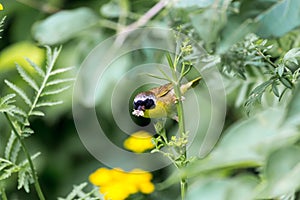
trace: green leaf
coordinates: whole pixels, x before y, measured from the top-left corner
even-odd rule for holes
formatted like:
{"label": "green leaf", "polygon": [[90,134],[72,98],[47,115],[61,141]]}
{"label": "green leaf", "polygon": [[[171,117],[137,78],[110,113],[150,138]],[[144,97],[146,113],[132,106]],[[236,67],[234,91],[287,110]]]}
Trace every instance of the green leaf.
{"label": "green leaf", "polygon": [[187,200],[222,200],[226,199],[231,200],[254,200],[254,192],[253,192],[255,188],[258,183],[258,181],[256,177],[252,175],[241,175],[233,178],[219,178],[215,177],[209,178],[202,178],[194,183],[190,186],[187,195]]}
{"label": "green leaf", "polygon": [[281,78],[284,72],[284,65],[283,64],[279,64],[277,70],[277,71],[278,74]]}
{"label": "green leaf", "polygon": [[14,173],[19,171],[20,169],[21,168],[10,161],[6,159],[0,158],[0,180],[3,180],[8,178]]}
{"label": "green leaf", "polygon": [[272,90],[275,96],[279,97],[280,95],[278,90],[277,85],[274,81],[272,84]]}
{"label": "green leaf", "polygon": [[14,94],[9,94],[1,98],[0,99],[0,112],[6,112],[11,114],[15,108],[15,105],[11,105],[12,102],[14,102],[13,98],[17,95]]}
{"label": "green leaf", "polygon": [[12,109],[12,113],[17,114],[23,117],[27,117],[27,113],[23,110],[20,108],[16,106]]}
{"label": "green leaf", "polygon": [[34,181],[30,172],[30,168],[28,167],[23,167],[18,173],[18,186],[17,188],[19,189],[24,188],[24,189],[28,194],[30,191],[29,185],[34,182]]}
{"label": "green leaf", "polygon": [[15,43],[7,47],[0,52],[0,70],[2,71],[12,69],[16,68],[15,67],[15,63],[17,63],[22,66],[28,71],[32,72],[32,67],[29,65],[32,65],[23,58],[31,58],[33,62],[39,64],[37,65],[41,65],[44,61],[45,57],[45,53],[44,49],[38,48],[35,44],[30,42],[24,41],[25,42],[21,42]]}
{"label": "green leaf", "polygon": [[29,63],[32,68],[34,68],[34,69],[43,79],[45,77],[45,73],[44,72],[39,66],[32,61],[30,59],[26,58],[27,62]]}
{"label": "green leaf", "polygon": [[64,102],[62,101],[53,101],[51,102],[42,102],[37,104],[36,106],[37,108],[40,107],[50,107],[56,105],[62,104]]}
{"label": "green leaf", "polygon": [[225,53],[230,47],[241,39],[245,37],[249,33],[254,33],[259,35],[260,37],[265,38],[279,37],[292,30],[300,25],[300,17],[299,13],[300,7],[300,1],[296,0],[283,0],[281,1],[271,0],[267,1],[261,0],[246,1],[246,0],[241,2],[240,8],[239,12],[228,16],[227,24],[221,32],[221,40],[217,48],[217,52],[221,54]]}
{"label": "green leaf", "polygon": [[20,88],[14,84],[7,80],[4,80],[6,84],[20,96],[28,106],[32,106],[32,102],[31,101],[28,97],[26,93]]}
{"label": "green leaf", "polygon": [[45,96],[50,95],[58,94],[70,88],[72,86],[64,86],[66,87],[59,88],[52,90],[43,92],[41,95],[41,96]]}
{"label": "green leaf", "polygon": [[109,1],[108,3],[103,5],[100,10],[101,14],[106,17],[109,18],[116,18],[120,16],[122,12],[122,8],[120,6],[118,2],[113,1]]}
{"label": "green leaf", "polygon": [[259,15],[256,19],[258,22],[258,29],[256,32],[260,37],[267,38],[278,37],[282,36],[300,25],[300,17],[299,13],[300,7],[300,1],[298,0],[283,0],[281,1],[277,1],[274,5],[264,12]]}
{"label": "green leaf", "polygon": [[57,85],[62,83],[74,81],[76,79],[72,78],[66,78],[64,79],[59,79],[51,81],[46,84],[46,86],[50,86]]}
{"label": "green leaf", "polygon": [[300,136],[298,132],[295,128],[295,126],[287,125],[282,125],[282,118],[284,115],[284,110],[269,109],[269,110],[258,114],[246,120],[243,120],[234,124],[222,135],[225,135],[209,156],[201,160],[196,161],[186,168],[183,173],[193,177],[196,174],[204,174],[210,171],[224,169],[228,169],[260,166],[272,150],[285,145],[294,143],[298,140]]}
{"label": "green leaf", "polygon": [[[214,7],[209,8],[199,13],[193,14],[190,15],[190,17],[192,24],[199,35],[202,39],[204,41],[208,44],[209,44],[216,41],[219,36],[221,29],[224,27],[226,19],[224,19],[224,14],[222,13]],[[186,2],[184,1],[179,1],[182,2]]]}
{"label": "green leaf", "polygon": [[256,25],[253,20],[249,18],[244,21],[241,20],[243,19],[239,16],[234,16],[228,19],[231,22],[225,26],[221,33],[223,39],[222,39],[217,48],[217,53],[220,54],[226,53],[226,52],[231,46],[244,38],[248,33],[252,32],[256,29]]}
{"label": "green leaf", "polygon": [[35,110],[31,112],[30,115],[33,116],[44,116],[46,115],[42,112],[37,110]]}
{"label": "green leaf", "polygon": [[10,99],[11,100],[17,95],[13,94],[9,94],[5,96],[0,99],[0,105],[4,104],[8,104],[9,101],[10,103]]}
{"label": "green leaf", "polygon": [[298,83],[294,92],[294,94],[291,99],[291,100],[288,105],[287,111],[285,117],[286,121],[288,121],[297,124],[300,122],[300,100],[299,102],[300,96],[300,84]]}
{"label": "green leaf", "polygon": [[285,194],[292,193],[296,191],[300,188],[300,149],[298,146],[289,146],[281,148],[275,151],[268,157],[266,166],[263,172],[265,180],[260,186],[261,190],[259,193],[259,198],[275,198],[281,196]]}
{"label": "green leaf", "polygon": [[282,76],[283,77],[279,77],[280,82],[286,87],[290,89],[294,88],[293,87],[293,85],[291,81],[287,78]]}
{"label": "green leaf", "polygon": [[20,65],[16,64],[17,71],[18,71],[20,75],[29,85],[30,86],[36,91],[40,90],[39,89],[38,85],[36,83],[29,75]]}
{"label": "green leaf", "polygon": [[66,68],[62,68],[54,70],[50,73],[50,76],[54,76],[54,75],[63,73],[74,69],[74,67],[70,67]]}
{"label": "green leaf", "polygon": [[60,44],[78,35],[82,31],[91,27],[97,23],[98,19],[91,9],[87,8],[79,8],[77,9],[64,11],[60,11],[54,14],[42,21],[37,23],[33,27],[33,37],[40,43],[49,45]]}
{"label": "green leaf", "polygon": [[21,146],[19,141],[16,138],[15,134],[12,132],[8,141],[5,148],[5,153],[4,158],[11,161],[11,162],[15,163],[18,156],[18,154],[20,150]]}

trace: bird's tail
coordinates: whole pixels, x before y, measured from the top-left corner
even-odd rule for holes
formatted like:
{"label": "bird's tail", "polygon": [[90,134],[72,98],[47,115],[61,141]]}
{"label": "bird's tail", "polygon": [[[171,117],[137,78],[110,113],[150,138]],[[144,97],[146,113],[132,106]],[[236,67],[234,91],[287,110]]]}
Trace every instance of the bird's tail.
{"label": "bird's tail", "polygon": [[182,95],[183,94],[189,89],[192,87],[194,87],[199,83],[202,78],[203,77],[198,76],[200,77],[198,77],[193,80],[188,82],[189,83],[184,84],[180,87],[181,91]]}

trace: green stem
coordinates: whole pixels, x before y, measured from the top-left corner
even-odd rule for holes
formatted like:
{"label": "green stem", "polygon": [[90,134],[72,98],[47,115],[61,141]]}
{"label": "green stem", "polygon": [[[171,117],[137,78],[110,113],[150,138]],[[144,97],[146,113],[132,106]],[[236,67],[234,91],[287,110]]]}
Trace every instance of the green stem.
{"label": "green stem", "polygon": [[0,192],[1,192],[1,194],[2,200],[8,200],[6,195],[5,190],[3,187]]}
{"label": "green stem", "polygon": [[[183,108],[182,97],[180,87],[180,78],[178,78],[175,69],[176,71],[176,64],[179,62],[174,62],[175,65],[172,67],[174,67],[172,71],[173,78],[175,82],[173,83],[174,87],[174,91],[177,99],[176,107],[177,109],[178,119],[179,133],[181,138],[186,138],[185,131],[184,115]],[[184,175],[182,178],[181,176],[181,199],[184,200],[187,190],[187,179]],[[181,165],[178,167],[181,168],[186,166],[187,155],[186,150],[186,145],[182,145],[180,153],[181,151],[183,158]]]}
{"label": "green stem", "polygon": [[256,49],[259,55],[263,57],[272,67],[277,68],[277,65],[274,63],[268,58],[262,53],[264,52],[261,52],[257,47]]}
{"label": "green stem", "polygon": [[40,200],[45,200],[45,198],[41,189],[40,185],[38,181],[37,173],[36,172],[30,155],[25,145],[25,144],[22,139],[16,128],[9,117],[7,113],[4,113],[4,114],[10,125],[13,131],[20,143],[23,151],[28,161],[29,165],[31,169],[34,182],[34,184],[35,188]]}

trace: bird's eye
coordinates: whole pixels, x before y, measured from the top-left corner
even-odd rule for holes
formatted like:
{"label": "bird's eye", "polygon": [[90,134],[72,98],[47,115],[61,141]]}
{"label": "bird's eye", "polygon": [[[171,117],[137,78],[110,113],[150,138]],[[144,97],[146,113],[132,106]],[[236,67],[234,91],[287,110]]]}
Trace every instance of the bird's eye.
{"label": "bird's eye", "polygon": [[143,104],[143,101],[139,100],[135,102],[134,101],[133,106],[136,111],[139,107],[140,106],[144,105]]}
{"label": "bird's eye", "polygon": [[151,109],[155,107],[155,103],[153,99],[150,99],[148,98],[144,100],[139,100],[134,102],[133,105],[134,109],[137,110],[140,108],[138,107],[144,106],[145,109]]}
{"label": "bird's eye", "polygon": [[155,103],[153,99],[147,99],[144,101],[144,105],[146,109],[151,109],[155,107]]}

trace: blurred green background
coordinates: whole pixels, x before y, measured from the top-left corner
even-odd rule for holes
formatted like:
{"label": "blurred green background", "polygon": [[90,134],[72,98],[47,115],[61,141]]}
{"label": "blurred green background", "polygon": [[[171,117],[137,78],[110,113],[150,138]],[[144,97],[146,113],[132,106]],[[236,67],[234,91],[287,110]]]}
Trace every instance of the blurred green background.
{"label": "blurred green background", "polygon": [[[298,84],[300,53],[300,4],[298,0],[256,0],[252,1],[242,0],[186,0],[172,3],[158,11],[145,25],[175,29],[181,26],[181,30],[206,50],[207,54],[199,59],[204,63],[215,63],[222,73],[226,92],[226,117],[224,131],[215,151],[207,158],[197,160],[183,172],[191,176],[193,185],[188,199],[226,199],[239,199],[248,195],[249,199],[256,197],[267,199],[299,199],[299,186],[300,174],[298,157],[299,149],[299,116],[300,106],[298,102],[300,92]],[[91,51],[102,41],[121,31],[144,15],[159,1],[155,0],[41,0],[5,0],[0,2],[4,8],[0,13],[0,19],[6,16],[2,29],[0,43],[0,83],[7,79],[17,84],[23,84],[15,68],[15,62],[30,70],[25,58],[29,58],[42,67],[45,63],[45,50],[41,45],[59,46],[63,47],[55,66],[67,67],[73,66],[74,70],[65,76],[76,76],[81,64]],[[40,151],[41,155],[35,161],[41,185],[48,200],[66,196],[72,189],[73,185],[88,181],[88,175],[103,165],[86,150],[79,138],[72,117],[72,88],[56,97],[63,100],[65,104],[45,109],[46,116],[42,118],[32,118],[32,126],[36,133],[25,141],[31,153]],[[102,86],[97,103],[97,110],[103,119],[113,141],[121,147],[126,135],[120,133],[111,116],[109,108],[111,91],[120,74],[140,64],[147,63],[166,63],[163,52],[155,52],[147,50],[140,50],[120,58],[121,67],[108,73],[107,81]],[[203,83],[195,88],[200,94],[200,121],[199,140],[195,145],[201,144],[203,135],[210,122],[210,104],[205,97],[209,96],[206,85]],[[149,196],[135,195],[130,199],[176,199],[179,195],[179,184],[174,184],[166,189],[156,191]],[[35,192],[28,194],[21,190],[17,190],[16,176],[5,181],[8,199],[37,199]],[[0,153],[1,157],[7,142],[10,130],[6,121],[1,114],[0,119]],[[154,172],[154,182],[158,183],[167,179],[174,170],[172,166],[164,169]],[[167,39],[162,34],[136,38],[146,45]],[[10,91],[5,84],[0,84],[0,96],[6,95]],[[251,99],[252,93],[261,95],[263,99]],[[248,116],[245,106],[245,102],[249,103],[251,112]],[[267,88],[259,86],[267,81],[271,81]],[[198,74],[192,71],[187,78],[192,78]],[[170,182],[176,183],[176,175],[172,175]],[[169,120],[170,127],[176,127],[175,122]],[[143,120],[138,124],[147,124],[150,120]],[[288,185],[282,188],[280,184]]]}

